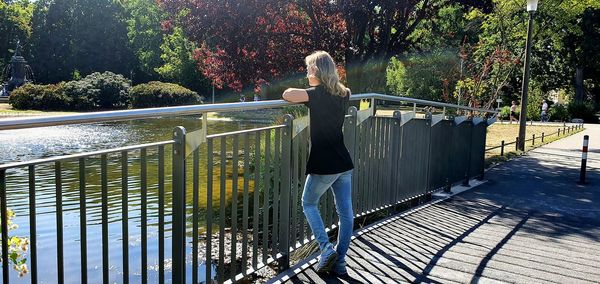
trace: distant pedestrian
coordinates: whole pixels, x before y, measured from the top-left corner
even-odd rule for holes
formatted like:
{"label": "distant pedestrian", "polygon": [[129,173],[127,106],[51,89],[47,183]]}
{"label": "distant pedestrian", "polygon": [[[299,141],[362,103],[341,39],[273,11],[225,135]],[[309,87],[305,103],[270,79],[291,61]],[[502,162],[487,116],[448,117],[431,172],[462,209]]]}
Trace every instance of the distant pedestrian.
{"label": "distant pedestrian", "polygon": [[240,97],[240,102],[245,102],[246,100],[246,98],[244,94],[241,94]]}
{"label": "distant pedestrian", "polygon": [[260,96],[258,94],[254,94],[254,101],[260,101]]}
{"label": "distant pedestrian", "polygon": [[512,121],[518,122],[517,117],[516,119],[516,114],[517,106],[515,101],[512,101],[512,104],[510,108],[510,122],[508,123],[512,124]]}
{"label": "distant pedestrian", "polygon": [[[353,230],[353,218],[351,185],[353,164],[350,154],[345,146],[342,129],[349,101],[350,91],[340,81],[336,66],[332,58],[327,52],[317,51],[306,58],[307,72],[307,78],[311,87],[307,89],[301,89],[289,88],[283,94],[283,99],[296,103],[304,103],[309,107],[311,145],[306,170],[307,177],[302,196],[302,205],[306,218],[320,249],[320,256],[317,268],[318,273],[332,271],[339,275],[347,274],[345,258],[348,251]],[[331,187],[334,196],[336,208],[339,218],[337,245],[334,247],[330,242],[319,211],[319,199]]]}
{"label": "distant pedestrian", "polygon": [[546,101],[547,100],[544,100],[542,106],[541,117],[541,121],[544,122],[548,122],[548,105]]}

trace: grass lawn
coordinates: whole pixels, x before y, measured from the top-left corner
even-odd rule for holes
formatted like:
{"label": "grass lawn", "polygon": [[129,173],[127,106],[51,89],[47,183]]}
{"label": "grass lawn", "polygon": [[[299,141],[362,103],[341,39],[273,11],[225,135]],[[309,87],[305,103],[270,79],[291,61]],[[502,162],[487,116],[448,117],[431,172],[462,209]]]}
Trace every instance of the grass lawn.
{"label": "grass lawn", "polygon": [[7,118],[15,117],[32,116],[44,116],[57,115],[74,114],[79,112],[52,111],[27,110],[16,110],[12,109],[10,105],[6,103],[0,103],[0,119]]}
{"label": "grass lawn", "polygon": [[[532,141],[527,141],[525,145],[526,151],[539,147],[543,145],[566,137],[583,130],[584,129],[572,130],[563,135],[562,131],[563,127],[559,125],[539,126],[541,125],[527,125],[526,130],[526,138],[531,140],[533,133],[536,136],[535,145],[532,145]],[[488,128],[486,143],[486,149],[489,148],[501,145],[503,139],[505,143],[514,142],[518,134],[518,124],[504,124],[496,123]],[[512,159],[512,158],[520,156],[524,152],[515,150],[515,145],[512,144],[505,147],[504,156],[500,156],[500,148],[488,151],[485,153],[486,161],[485,160],[486,168],[491,165]],[[543,132],[545,135],[544,143],[543,144],[540,137]],[[560,136],[557,134],[559,127],[561,130]]]}
{"label": "grass lawn", "polygon": [[[519,128],[517,123],[509,124],[501,124],[497,122],[492,125],[488,128],[486,143],[486,148],[490,148],[496,146],[500,146],[503,139],[507,143],[514,142],[516,137],[518,137]],[[553,134],[551,137],[556,137],[556,133],[561,126],[553,125],[548,126],[532,125],[526,125],[526,139],[531,139],[534,133],[536,137],[536,145],[537,144],[542,141],[537,141],[541,137],[543,132],[547,136]],[[514,145],[509,146],[509,149],[514,149]],[[527,143],[531,144],[531,140]]]}

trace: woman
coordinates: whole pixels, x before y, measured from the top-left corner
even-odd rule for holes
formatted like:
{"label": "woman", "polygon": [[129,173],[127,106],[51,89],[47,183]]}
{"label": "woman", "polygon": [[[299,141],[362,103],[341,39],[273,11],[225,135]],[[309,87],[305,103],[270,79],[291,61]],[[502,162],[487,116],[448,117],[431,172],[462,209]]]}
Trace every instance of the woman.
{"label": "woman", "polygon": [[[330,55],[323,51],[318,51],[305,58],[310,89],[301,89],[289,88],[283,94],[283,99],[290,102],[306,104],[310,111],[310,123],[311,145],[309,157],[306,168],[307,177],[302,197],[303,210],[315,238],[319,245],[321,254],[317,268],[317,272],[321,273],[331,271],[339,275],[347,274],[345,257],[349,247],[353,229],[353,218],[351,186],[353,163],[343,141],[342,127],[349,100],[350,90],[340,83],[335,63]],[[331,187],[335,198],[336,209],[340,222],[336,248],[330,243],[318,207],[320,197]]]}
{"label": "woman", "polygon": [[519,122],[518,121],[516,117],[516,112],[517,108],[516,101],[512,101],[512,104],[510,108],[510,122],[508,123],[512,124],[513,120],[517,122]]}

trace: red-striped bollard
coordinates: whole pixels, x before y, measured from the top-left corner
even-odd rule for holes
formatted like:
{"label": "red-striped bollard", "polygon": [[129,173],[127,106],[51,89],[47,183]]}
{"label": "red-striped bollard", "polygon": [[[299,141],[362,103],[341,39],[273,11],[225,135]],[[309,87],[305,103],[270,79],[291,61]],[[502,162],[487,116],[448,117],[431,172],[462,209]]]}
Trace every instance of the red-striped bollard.
{"label": "red-striped bollard", "polygon": [[580,183],[583,184],[585,183],[586,170],[587,154],[588,152],[589,136],[587,135],[584,136],[582,151],[582,158],[580,174]]}

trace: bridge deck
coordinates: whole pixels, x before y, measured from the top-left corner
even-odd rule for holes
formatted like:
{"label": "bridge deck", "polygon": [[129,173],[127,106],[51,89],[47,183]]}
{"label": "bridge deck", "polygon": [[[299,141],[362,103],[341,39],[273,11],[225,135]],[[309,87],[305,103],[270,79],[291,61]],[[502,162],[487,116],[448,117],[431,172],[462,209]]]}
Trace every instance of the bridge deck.
{"label": "bridge deck", "polygon": [[600,282],[600,151],[600,128],[589,126],[586,134],[591,136],[590,155],[588,165],[588,185],[583,186],[575,184],[579,176],[580,149],[583,133],[532,151],[529,155],[493,168],[486,173],[488,182],[474,189],[424,207],[412,213],[398,216],[356,233],[347,258],[349,269],[349,276],[340,278],[329,275],[317,275],[314,269],[315,259],[310,259],[275,278],[270,282],[303,283],[392,283],[415,282],[438,283],[596,283]]}

